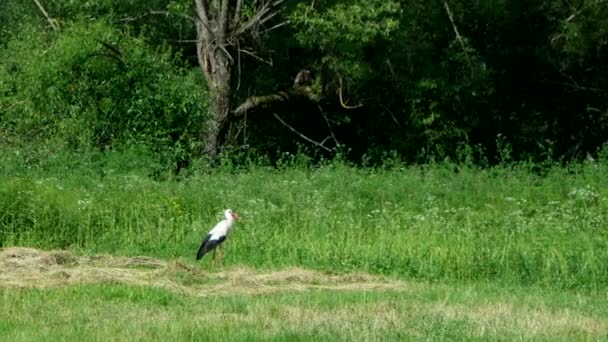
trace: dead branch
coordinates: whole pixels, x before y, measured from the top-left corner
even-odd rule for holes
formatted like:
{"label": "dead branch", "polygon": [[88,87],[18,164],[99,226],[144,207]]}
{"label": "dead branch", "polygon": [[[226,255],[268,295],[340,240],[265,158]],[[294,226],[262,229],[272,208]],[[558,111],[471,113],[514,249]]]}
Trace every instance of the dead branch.
{"label": "dead branch", "polygon": [[222,49],[227,40],[227,35],[229,20],[229,0],[225,0],[221,2],[221,8],[219,16],[217,19],[218,20],[217,43]]}
{"label": "dead branch", "polygon": [[[336,145],[337,146],[341,145],[340,144],[335,136],[329,120],[327,116],[319,104],[317,104],[319,111],[322,115],[327,125],[330,132],[330,136],[334,141]],[[328,137],[320,144],[323,144],[329,137]]]}
{"label": "dead branch", "polygon": [[346,104],[345,103],[343,99],[342,90],[341,86],[339,89],[339,98],[341,106],[346,109],[355,109],[363,106],[363,104],[359,104],[354,106],[350,106]]}
{"label": "dead branch", "polygon": [[243,144],[246,145],[247,143],[247,113],[245,113],[243,121],[244,132],[243,135]]}
{"label": "dead branch", "polygon": [[262,25],[277,15],[280,11],[279,6],[286,0],[278,0],[272,1],[265,2],[257,12],[246,22],[234,30],[233,36],[241,36],[241,35],[257,26],[261,26]]}
{"label": "dead branch", "polygon": [[273,113],[274,117],[286,127],[299,136],[303,139],[325,150],[329,152],[333,151],[320,143],[315,141],[299,132],[292,127],[283,120],[275,113]]}
{"label": "dead branch", "polygon": [[457,40],[458,40],[464,53],[465,53],[471,72],[473,72],[473,69],[471,60],[462,36],[461,36],[457,27],[454,20],[452,12],[447,2],[448,1],[443,1],[446,12],[450,21]]}
{"label": "dead branch", "polygon": [[608,0],[597,0],[597,1],[590,3],[588,3],[584,5],[572,14],[567,18],[565,20],[566,23],[572,21],[585,10],[590,7],[598,5],[608,1]]}
{"label": "dead branch", "polygon": [[240,90],[242,73],[241,66],[241,53],[240,44],[241,43],[237,42],[237,80],[236,91]]}
{"label": "dead branch", "polygon": [[240,22],[241,17],[242,5],[242,0],[237,0],[235,7],[234,15],[233,17],[231,27],[232,25],[232,30],[236,29],[238,26]]}
{"label": "dead branch", "polygon": [[444,1],[444,6],[452,26],[454,32],[457,39],[461,45],[462,49],[466,51],[465,45],[462,36],[461,36],[457,27],[454,20],[453,15],[447,1]]}
{"label": "dead branch", "polygon": [[338,90],[339,100],[342,107],[346,109],[355,109],[363,106],[363,104],[359,104],[354,106],[350,106],[348,105],[344,102],[342,92],[343,84],[341,76],[338,75],[340,85]]}
{"label": "dead branch", "polygon": [[398,127],[401,128],[401,125],[394,114],[387,106],[383,105],[381,105],[384,110],[390,114],[393,120]]}
{"label": "dead branch", "polygon": [[295,100],[299,100],[303,99],[314,102],[318,102],[319,98],[314,95],[310,87],[299,87],[293,88],[284,91],[280,91],[273,94],[262,96],[254,96],[250,97],[246,100],[233,111],[234,116],[238,117],[242,115],[246,112],[253,109],[269,108]]}
{"label": "dead branch", "polygon": [[324,143],[332,137],[330,136],[328,136],[322,140],[320,144],[322,145],[326,144]]}
{"label": "dead branch", "polygon": [[195,13],[198,19],[208,28],[209,28],[209,16],[207,12],[207,3],[203,0],[195,0],[195,5],[196,9]]}
{"label": "dead branch", "polygon": [[60,30],[60,27],[57,21],[49,16],[48,12],[45,9],[39,0],[34,0],[35,3],[53,30],[58,31]]}
{"label": "dead branch", "polygon": [[260,34],[264,34],[281,27],[286,25],[289,24],[289,21],[284,21],[282,22],[277,24],[271,27],[260,32]]}
{"label": "dead branch", "polygon": [[255,108],[262,108],[269,107],[278,103],[283,103],[289,100],[290,96],[287,92],[281,91],[274,94],[263,96],[254,96],[250,97],[235,109],[233,112],[235,116],[239,116],[244,114],[248,111]]}
{"label": "dead branch", "polygon": [[[607,2],[608,0],[598,0],[596,1],[591,3],[587,3],[563,20],[564,25],[573,21],[582,13],[588,8],[594,6]],[[565,32],[566,30],[565,26],[564,26],[561,33],[558,33],[553,36],[549,41],[553,44],[557,41],[565,36]]]}
{"label": "dead branch", "polygon": [[237,51],[242,52],[250,56],[259,61],[269,65],[269,66],[273,66],[273,61],[271,60],[268,61],[245,49],[240,49]]}
{"label": "dead branch", "polygon": [[219,45],[218,48],[219,49],[224,52],[226,56],[230,61],[231,64],[234,64],[234,59],[230,53],[228,51],[224,45],[222,44],[223,45]]}

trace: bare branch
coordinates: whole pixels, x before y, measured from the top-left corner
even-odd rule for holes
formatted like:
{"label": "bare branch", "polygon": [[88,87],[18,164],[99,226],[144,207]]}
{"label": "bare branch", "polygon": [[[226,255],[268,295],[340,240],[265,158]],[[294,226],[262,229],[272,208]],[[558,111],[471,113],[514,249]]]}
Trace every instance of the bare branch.
{"label": "bare branch", "polygon": [[444,6],[452,26],[453,30],[455,33],[457,39],[460,43],[464,51],[465,49],[465,45],[456,25],[454,20],[453,15],[447,1],[444,1]]}
{"label": "bare branch", "polygon": [[239,49],[239,51],[244,53],[258,60],[259,61],[269,65],[269,66],[273,66],[273,64],[272,60],[268,61],[258,56],[252,52],[249,51],[244,49]]}
{"label": "bare branch", "polygon": [[[319,104],[317,104],[319,110],[325,120],[327,125],[330,132],[330,135],[333,139],[337,147],[340,144],[337,139],[333,132],[330,122],[328,118],[323,110]],[[321,144],[324,144],[325,140],[326,140],[330,137],[326,138]]]}
{"label": "bare branch", "polygon": [[454,20],[452,12],[447,2],[447,1],[444,0],[443,3],[451,24],[456,37],[460,44],[462,49],[465,54],[467,58],[467,61],[471,70],[473,73],[473,69],[471,60],[466,48],[466,46],[462,37],[459,32]]}
{"label": "bare branch", "polygon": [[225,47],[224,45],[219,45],[218,49],[219,48],[225,53],[227,57],[230,61],[230,63],[234,64],[234,59]]}
{"label": "bare branch", "polygon": [[247,143],[247,113],[245,113],[243,123],[244,129],[243,138],[243,142],[245,146]]}
{"label": "bare branch", "polygon": [[260,26],[264,24],[268,21],[276,16],[281,11],[277,10],[272,12],[265,17],[260,19],[258,26]]}
{"label": "bare branch", "polygon": [[260,32],[260,34],[264,34],[281,27],[286,25],[289,24],[289,21],[284,21]]}
{"label": "bare branch", "polygon": [[[240,88],[241,82],[242,69],[241,71],[241,55],[240,44],[241,43],[237,42],[237,72],[238,76],[237,81],[236,90],[237,92]],[[246,121],[246,116],[245,119]]]}
{"label": "bare branch", "polygon": [[210,26],[210,20],[208,10],[208,4],[207,0],[195,0],[195,8],[196,6],[195,15],[196,15],[195,19],[197,34],[197,40],[196,44],[197,48],[197,57],[199,64],[203,70],[203,71],[207,78],[212,73],[215,66],[210,55],[214,48],[214,42],[216,37],[214,31]]}
{"label": "bare branch", "polygon": [[284,102],[289,100],[290,96],[287,92],[282,91],[275,94],[264,96],[252,96],[236,108],[233,113],[237,116],[243,115],[245,113],[249,110],[255,108],[275,104],[280,102]]}
{"label": "bare branch", "polygon": [[[598,0],[596,1],[591,3],[587,3],[563,20],[564,24],[565,24],[569,23],[573,21],[584,11],[588,8],[594,6],[607,2],[608,0]],[[564,26],[562,29],[562,33],[555,34],[549,41],[553,44],[557,41],[565,36],[566,27]]]}
{"label": "bare branch", "polygon": [[217,35],[218,41],[218,45],[222,46],[226,43],[227,39],[227,35],[229,20],[229,6],[230,0],[221,0],[221,8],[218,19],[218,30]]}
{"label": "bare branch", "polygon": [[275,113],[273,113],[274,117],[280,122],[294,133],[301,137],[303,139],[325,150],[329,152],[333,151],[320,143],[315,141],[299,132],[292,127],[283,120]]}
{"label": "bare branch", "polygon": [[401,128],[401,125],[394,114],[387,106],[383,105],[381,105],[384,110],[388,112],[391,116],[396,125],[400,128]]}
{"label": "bare branch", "polygon": [[601,4],[608,1],[608,0],[598,0],[592,3],[588,3],[584,5],[579,9],[572,14],[567,18],[565,20],[566,24],[567,23],[573,20],[585,10],[590,7]]}
{"label": "bare branch", "polygon": [[213,31],[209,29],[209,17],[207,11],[207,6],[208,6],[205,0],[195,0],[195,5],[196,9],[195,13],[197,17],[209,33],[210,33]]}
{"label": "bare branch", "polygon": [[[196,16],[195,21],[197,33],[197,46],[201,46],[202,42],[208,45],[215,39],[215,35],[214,31],[210,26],[209,20],[204,2],[204,0],[196,0],[197,4],[197,11],[195,11]],[[198,8],[198,4],[200,1],[200,8]]]}
{"label": "bare branch", "polygon": [[608,93],[608,89],[597,88],[595,87],[590,87],[582,86],[573,81],[571,82],[565,82],[546,80],[539,80],[537,83],[563,86],[577,90],[582,91],[597,93],[601,93],[605,94]]}
{"label": "bare branch", "polygon": [[235,7],[234,15],[232,20],[231,29],[233,30],[237,27],[240,22],[241,17],[242,5],[242,0],[237,0]]}
{"label": "bare branch", "polygon": [[276,8],[286,0],[277,0],[273,2],[268,2],[264,3],[260,9],[256,13],[256,14],[245,23],[236,29],[233,36],[238,36],[255,27],[263,24],[277,15],[281,10]]}
{"label": "bare branch", "polygon": [[278,105],[294,100],[305,100],[314,102],[318,102],[319,100],[316,95],[312,92],[310,87],[302,86],[301,87],[291,88],[284,91],[280,91],[269,95],[261,96],[251,96],[235,109],[233,113],[235,117],[241,116],[249,110],[254,109],[259,109],[272,108]]}
{"label": "bare branch", "polygon": [[359,108],[363,106],[363,104],[359,104],[354,106],[350,106],[345,103],[343,99],[342,92],[342,88],[339,88],[339,98],[341,106],[346,109],[354,109]]}
{"label": "bare branch", "polygon": [[56,31],[60,30],[60,27],[58,23],[55,19],[51,18],[45,9],[42,5],[39,0],[33,0],[38,7],[41,12],[47,20],[47,21],[52,28],[52,29]]}
{"label": "bare branch", "polygon": [[354,106],[350,106],[345,103],[343,99],[342,91],[343,87],[343,84],[341,76],[338,75],[340,85],[338,90],[339,100],[342,107],[346,109],[354,109],[359,108],[363,106],[363,104],[359,104]]}

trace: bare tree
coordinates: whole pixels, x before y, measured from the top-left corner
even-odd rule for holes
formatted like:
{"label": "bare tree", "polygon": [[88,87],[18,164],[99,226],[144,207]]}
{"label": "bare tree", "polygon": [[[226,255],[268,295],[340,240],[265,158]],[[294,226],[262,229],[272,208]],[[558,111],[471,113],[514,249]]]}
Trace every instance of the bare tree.
{"label": "bare tree", "polygon": [[[195,20],[197,32],[197,52],[198,60],[209,86],[211,98],[211,113],[204,127],[200,137],[203,143],[203,151],[211,160],[215,159],[220,146],[221,132],[228,119],[231,112],[231,105],[233,74],[236,54],[240,53],[239,44],[248,36],[258,34],[262,26],[277,15],[282,8],[283,0],[195,0]],[[244,10],[246,5],[248,10]]]}

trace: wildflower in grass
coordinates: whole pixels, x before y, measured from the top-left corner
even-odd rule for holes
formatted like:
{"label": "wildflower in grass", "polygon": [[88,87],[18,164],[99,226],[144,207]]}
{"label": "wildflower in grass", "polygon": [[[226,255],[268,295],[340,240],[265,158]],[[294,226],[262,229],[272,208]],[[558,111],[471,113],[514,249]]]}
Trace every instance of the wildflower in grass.
{"label": "wildflower in grass", "polygon": [[186,212],[185,211],[182,204],[180,199],[176,197],[173,197],[169,199],[169,201],[168,205],[170,210],[174,213],[178,215],[184,214]]}
{"label": "wildflower in grass", "polygon": [[77,201],[79,210],[83,210],[87,209],[91,207],[91,202],[92,202],[90,198],[86,198],[84,199],[80,199]]}
{"label": "wildflower in grass", "polygon": [[414,214],[414,218],[417,222],[418,221],[422,222],[426,220],[426,217],[424,215],[420,214],[416,214],[415,216]]}
{"label": "wildflower in grass", "polygon": [[592,186],[588,185],[583,188],[577,188],[573,189],[568,193],[568,197],[573,198],[571,199],[582,201],[582,202],[593,203],[597,202],[601,196]]}

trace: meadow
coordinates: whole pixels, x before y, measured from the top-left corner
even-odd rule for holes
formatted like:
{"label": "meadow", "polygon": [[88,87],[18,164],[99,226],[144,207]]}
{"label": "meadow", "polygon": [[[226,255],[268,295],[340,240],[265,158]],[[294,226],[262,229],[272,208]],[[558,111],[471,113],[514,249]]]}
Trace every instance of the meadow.
{"label": "meadow", "polygon": [[[6,283],[2,287],[0,330],[13,340],[36,338],[58,339],[76,337],[128,339],[180,337],[197,340],[217,339],[227,327],[235,338],[308,339],[312,336],[365,340],[387,338],[469,339],[474,338],[605,338],[608,313],[599,303],[605,301],[608,288],[608,205],[606,198],[608,162],[602,160],[569,165],[550,165],[540,170],[534,165],[516,164],[484,168],[446,163],[417,166],[392,165],[378,168],[358,168],[336,160],[316,166],[303,165],[294,159],[277,168],[257,166],[238,167],[227,164],[181,177],[155,177],[139,172],[125,172],[104,164],[103,173],[87,164],[52,171],[36,169],[26,171],[8,167],[0,171],[0,243],[5,249],[20,245],[39,250],[66,250],[77,257],[99,255],[130,257],[144,256],[185,266],[187,270],[162,276],[182,286],[218,282],[209,276],[244,269],[266,275],[295,267],[331,277],[359,274],[378,278],[380,283],[396,283],[394,288],[311,288],[303,292],[296,275],[270,284],[247,281],[235,275],[223,277],[252,284],[253,288],[266,288],[296,282],[293,290],[213,295],[208,292],[183,293],[169,288],[109,279],[69,283],[60,286],[26,286]],[[224,246],[225,270],[209,270],[209,258],[195,264],[194,255],[203,235],[219,220],[224,208],[231,208],[244,217]],[[58,329],[31,330],[40,322]],[[316,279],[310,286],[327,281]],[[126,320],[111,321],[115,315]],[[18,314],[24,310],[34,314]]]}

